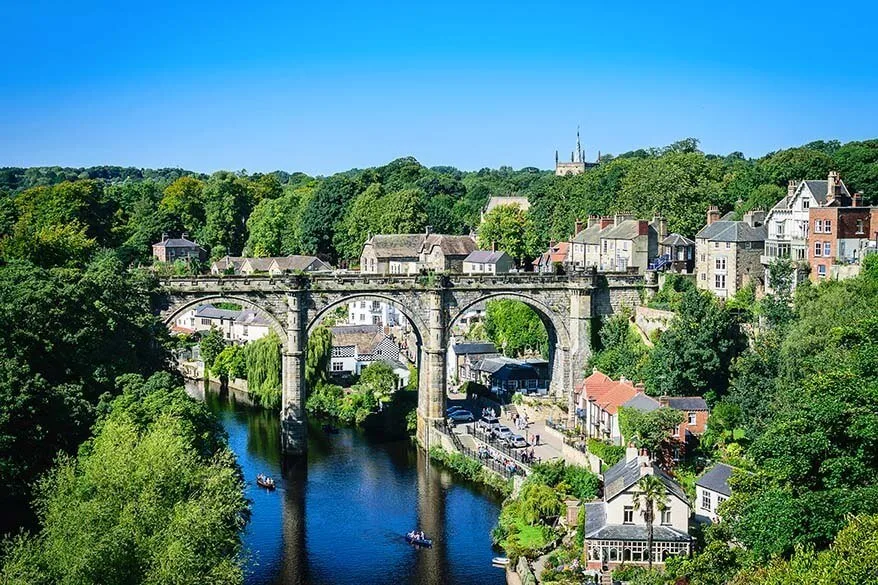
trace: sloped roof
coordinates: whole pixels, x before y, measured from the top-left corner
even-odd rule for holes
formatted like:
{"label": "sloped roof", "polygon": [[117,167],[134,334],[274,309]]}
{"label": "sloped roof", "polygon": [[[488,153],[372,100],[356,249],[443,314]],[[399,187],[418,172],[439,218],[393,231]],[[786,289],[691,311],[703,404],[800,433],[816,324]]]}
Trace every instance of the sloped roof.
{"label": "sloped roof", "polygon": [[235,322],[243,325],[262,326],[269,326],[269,321],[257,311],[247,309],[240,312],[238,316],[235,317]]}
{"label": "sloped roof", "polygon": [[291,256],[273,257],[272,260],[277,263],[277,268],[282,271],[328,270],[332,267],[315,256],[303,255],[289,255]]}
{"label": "sloped roof", "polygon": [[695,244],[694,241],[681,235],[677,233],[672,233],[662,240],[661,244],[668,246],[690,246]]}
{"label": "sloped roof", "polygon": [[518,205],[523,211],[527,211],[530,207],[530,203],[527,197],[523,196],[495,196],[490,198],[484,209],[484,213],[488,213],[496,207],[502,205]]}
{"label": "sloped roof", "polygon": [[464,262],[487,264],[495,264],[507,254],[502,251],[494,251],[474,250],[465,258]]}
{"label": "sloped roof", "polygon": [[263,257],[259,258],[246,258],[244,263],[249,265],[254,271],[261,272],[267,272],[270,268],[274,258],[268,257]]}
{"label": "sloped roof", "polygon": [[731,490],[728,484],[728,481],[733,471],[732,467],[724,463],[717,463],[703,473],[696,480],[695,484],[709,490],[717,492],[726,496],[731,496]]}
{"label": "sloped roof", "polygon": [[689,501],[681,487],[666,473],[658,467],[652,464],[642,465],[640,457],[633,457],[629,459],[620,461],[604,473],[604,501],[608,502],[627,490],[639,481],[641,477],[651,472],[656,477],[664,484],[668,494],[676,496],[685,503]]}
{"label": "sloped roof", "polygon": [[445,256],[466,256],[470,254],[475,250],[476,246],[475,240],[470,236],[435,234],[429,234],[426,238],[423,245],[423,251],[430,253],[437,245],[441,250]]}
{"label": "sloped roof", "polygon": [[731,242],[764,241],[767,237],[767,229],[765,225],[754,227],[748,223],[743,221],[734,221],[722,219],[704,227],[697,233],[696,238],[706,239],[710,241]]}
{"label": "sloped roof", "polygon": [[672,408],[683,411],[708,411],[709,409],[705,400],[701,397],[667,397],[668,405]]}
{"label": "sloped roof", "polygon": [[221,271],[224,271],[230,268],[238,271],[246,258],[244,257],[233,257],[228,255],[215,261],[211,266]]}
{"label": "sloped roof", "polygon": [[[601,239],[611,239],[632,240],[640,235],[640,222],[646,220],[627,219],[622,221],[617,225],[613,226],[609,226],[599,234]],[[657,231],[647,221],[647,234],[649,230]]]}
{"label": "sloped roof", "polygon": [[560,242],[552,246],[544,253],[540,255],[537,259],[533,261],[533,265],[545,264],[543,263],[553,264],[556,262],[565,262],[567,258],[567,255],[570,244],[569,242]]}
{"label": "sloped roof", "polygon": [[154,246],[167,248],[178,247],[190,248],[191,247],[200,247],[197,243],[185,238],[169,238],[162,241],[156,243]]}
{"label": "sloped roof", "polygon": [[[644,524],[606,524],[591,532],[586,531],[585,538],[590,540],[646,541],[648,537],[648,527]],[[689,535],[664,525],[653,525],[653,542],[684,542],[694,540]]]}
{"label": "sloped roof", "polygon": [[457,343],[452,346],[454,353],[458,355],[483,354],[493,353],[497,352],[496,346],[490,342],[467,342],[463,343]]}
{"label": "sloped roof", "polygon": [[587,400],[594,402],[604,410],[611,414],[616,414],[618,408],[630,400],[638,393],[638,389],[630,382],[626,380],[615,381],[599,371],[595,371],[583,381],[580,390],[584,388]]}
{"label": "sloped roof", "polygon": [[[803,182],[820,205],[825,205],[827,201],[829,190],[829,180],[807,180]],[[843,181],[839,180],[842,195],[850,197],[850,193]]]}
{"label": "sloped roof", "polygon": [[587,502],[584,504],[585,512],[585,534],[587,535],[595,532],[606,525],[606,504],[602,501],[597,501],[593,502]]}
{"label": "sloped roof", "polygon": [[371,237],[365,244],[365,246],[371,246],[375,254],[379,258],[407,258],[416,259],[419,257],[420,251],[426,238],[426,234],[379,234]]}
{"label": "sloped roof", "polygon": [[636,409],[645,412],[651,412],[660,408],[659,402],[644,393],[638,393],[632,398],[622,405],[622,406]]}
{"label": "sloped roof", "polygon": [[241,311],[224,309],[219,309],[210,304],[205,304],[198,307],[195,312],[195,317],[202,318],[225,319],[233,320],[237,318]]}
{"label": "sloped roof", "polygon": [[488,357],[475,364],[477,370],[486,372],[491,374],[495,373],[507,365],[516,365],[520,363],[516,360],[503,356],[499,356],[495,357]]}
{"label": "sloped roof", "polygon": [[579,243],[591,244],[595,245],[599,244],[601,230],[599,222],[583,229],[571,239],[572,242]]}
{"label": "sloped roof", "polygon": [[381,327],[376,325],[353,325],[349,326],[337,326],[331,328],[332,340],[333,347],[355,346],[359,355],[372,354],[375,348],[386,336],[381,329]]}

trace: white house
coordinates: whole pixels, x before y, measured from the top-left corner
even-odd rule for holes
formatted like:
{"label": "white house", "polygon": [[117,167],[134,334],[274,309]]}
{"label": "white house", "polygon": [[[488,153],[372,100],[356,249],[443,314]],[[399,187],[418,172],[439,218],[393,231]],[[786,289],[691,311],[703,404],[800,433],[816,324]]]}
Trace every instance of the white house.
{"label": "white house", "polygon": [[475,250],[466,257],[463,262],[463,273],[470,275],[483,275],[502,274],[507,273],[514,268],[514,262],[510,256],[504,252]]}
{"label": "white house", "polygon": [[206,332],[213,328],[219,329],[225,339],[232,340],[235,320],[241,312],[237,310],[219,309],[210,304],[204,304],[190,310],[177,318],[174,324],[174,330],[183,333],[189,333]]}
{"label": "white house", "polygon": [[705,518],[716,523],[719,519],[717,512],[719,505],[728,499],[732,494],[728,481],[733,471],[732,467],[724,463],[718,463],[705,471],[696,481],[695,511],[696,517]]}
{"label": "white house", "polygon": [[395,327],[403,325],[405,319],[396,308],[387,303],[375,300],[359,300],[348,303],[348,318],[347,323],[350,325],[378,325],[382,327]]}
{"label": "white house", "polygon": [[399,362],[400,348],[396,341],[384,333],[381,327],[376,325],[352,326],[331,327],[332,339],[332,350],[329,367],[331,375],[340,376],[359,375],[364,368],[376,361]]}
{"label": "white house", "polygon": [[684,491],[672,478],[634,448],[629,448],[624,459],[605,472],[603,477],[604,493],[602,501],[586,503],[585,552],[588,567],[605,573],[622,563],[640,565],[648,564],[647,533],[648,527],[641,511],[636,510],[635,501],[639,495],[637,484],[645,475],[652,475],[659,479],[664,486],[666,495],[665,510],[654,509],[652,558],[654,564],[662,565],[669,556],[686,555],[691,554],[693,538],[688,534],[690,506]]}
{"label": "white house", "polygon": [[242,311],[235,317],[232,328],[232,339],[244,343],[262,338],[270,333],[270,328],[268,320],[256,311],[247,309]]}
{"label": "white house", "polygon": [[794,286],[806,278],[807,272],[804,268],[808,260],[809,214],[811,208],[826,206],[827,201],[839,198],[851,198],[850,193],[837,172],[833,171],[828,174],[827,180],[815,180],[789,181],[787,195],[768,212],[765,222],[768,230],[764,253],[760,260],[765,269],[766,290],[771,290],[771,284],[768,277],[768,270],[771,263],[778,259],[789,259],[799,264],[802,269],[796,271],[796,277],[793,282]]}

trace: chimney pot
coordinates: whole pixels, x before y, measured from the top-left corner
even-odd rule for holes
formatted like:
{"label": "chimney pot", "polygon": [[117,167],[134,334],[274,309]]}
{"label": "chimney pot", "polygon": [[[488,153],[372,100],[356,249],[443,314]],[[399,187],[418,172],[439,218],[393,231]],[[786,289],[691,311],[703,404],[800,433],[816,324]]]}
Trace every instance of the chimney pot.
{"label": "chimney pot", "polygon": [[718,207],[712,204],[707,211],[707,225],[710,225],[720,219],[720,215]]}
{"label": "chimney pot", "polygon": [[581,220],[577,218],[575,222],[575,225],[574,236],[579,234],[582,230],[583,228],[583,224]]}
{"label": "chimney pot", "polygon": [[496,241],[492,241],[491,246],[491,250],[492,252],[496,252]]}

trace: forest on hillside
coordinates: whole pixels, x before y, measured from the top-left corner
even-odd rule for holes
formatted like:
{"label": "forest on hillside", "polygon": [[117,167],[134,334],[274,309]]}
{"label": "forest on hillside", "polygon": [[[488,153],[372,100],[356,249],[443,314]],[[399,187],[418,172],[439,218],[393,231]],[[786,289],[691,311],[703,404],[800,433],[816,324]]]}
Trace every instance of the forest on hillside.
{"label": "forest on hillside", "polygon": [[836,140],[819,141],[750,159],[737,152],[726,155],[704,154],[696,139],[686,139],[662,148],[641,149],[616,156],[604,155],[599,166],[579,176],[555,177],[553,172],[530,167],[517,170],[507,167],[470,172],[444,166],[427,168],[411,157],[401,158],[379,167],[351,170],[324,177],[278,171],[265,174],[221,171],[208,175],[177,169],[141,169],[106,166],[81,169],[46,167],[0,169],[0,257],[28,257],[38,264],[57,258],[76,264],[98,248],[116,248],[123,263],[136,265],[150,262],[150,245],[164,233],[188,233],[216,258],[227,254],[262,256],[311,253],[336,263],[355,261],[370,233],[420,232],[430,225],[436,233],[467,234],[479,224],[481,210],[491,195],[526,195],[532,204],[529,212],[512,223],[517,236],[506,244],[518,247],[517,259],[537,256],[550,241],[570,238],[577,218],[623,211],[647,218],[659,213],[668,219],[670,230],[692,237],[703,225],[706,209],[714,204],[724,212],[766,209],[784,196],[789,179],[824,179],[830,170],[838,170],[851,191],[863,191],[866,203],[878,203],[878,139],[843,144]]}

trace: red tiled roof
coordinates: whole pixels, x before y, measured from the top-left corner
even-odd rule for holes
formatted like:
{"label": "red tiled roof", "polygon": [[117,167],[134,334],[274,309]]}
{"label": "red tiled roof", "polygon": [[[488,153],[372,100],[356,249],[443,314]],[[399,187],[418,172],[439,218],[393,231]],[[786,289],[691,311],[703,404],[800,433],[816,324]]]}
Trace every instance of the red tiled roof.
{"label": "red tiled roof", "polygon": [[618,408],[637,394],[638,390],[630,381],[626,380],[615,381],[602,372],[596,371],[577,385],[577,392],[581,392],[584,388],[587,401],[593,401],[604,410],[611,414],[616,414]]}

